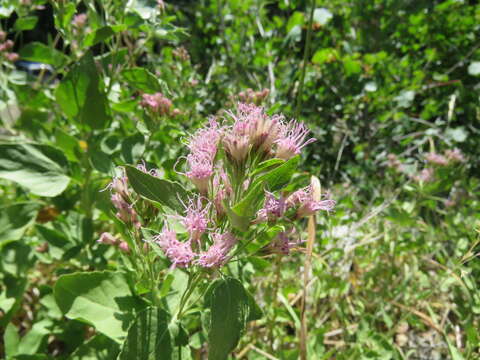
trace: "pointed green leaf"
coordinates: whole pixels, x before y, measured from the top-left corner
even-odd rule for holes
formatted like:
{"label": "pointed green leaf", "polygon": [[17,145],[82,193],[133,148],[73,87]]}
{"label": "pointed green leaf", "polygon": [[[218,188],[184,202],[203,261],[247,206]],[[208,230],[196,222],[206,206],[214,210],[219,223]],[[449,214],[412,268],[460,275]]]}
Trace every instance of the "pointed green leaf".
{"label": "pointed green leaf", "polygon": [[209,335],[209,360],[226,360],[230,352],[235,349],[245,328],[246,322],[250,319],[258,318],[258,311],[254,310],[250,316],[250,306],[252,303],[248,293],[239,280],[232,278],[227,278],[216,281],[212,286],[212,290],[207,292],[208,299],[205,301],[209,304],[211,312],[211,321]]}
{"label": "pointed green leaf", "polygon": [[34,194],[49,197],[57,196],[65,190],[70,180],[66,174],[64,167],[66,160],[62,153],[58,150],[52,147],[46,145],[28,144],[8,144],[4,143],[0,145],[0,177],[9,180],[14,181],[30,190]]}
{"label": "pointed green leaf", "polygon": [[108,101],[103,89],[103,84],[98,73],[97,68],[92,53],[89,51],[76,63],[61,82],[56,91],[56,99],[66,115],[72,119],[96,129],[104,128],[110,120],[109,108]]}
{"label": "pointed green leaf", "polygon": [[169,320],[168,313],[159,308],[150,308],[140,312],[128,331],[128,334],[117,360],[131,360],[129,359],[144,360],[171,359],[172,353],[172,349],[171,336],[168,328]]}
{"label": "pointed green leaf", "polygon": [[178,183],[159,178],[143,172],[132,166],[129,165],[125,166],[127,175],[129,182],[135,191],[140,195],[150,200],[155,201],[180,213],[185,210],[184,206],[182,202],[186,203],[188,200],[188,192]]}
{"label": "pointed green leaf", "polygon": [[5,242],[21,239],[25,231],[34,221],[39,208],[39,203],[24,202],[26,203],[17,203],[12,205],[0,207],[0,246]]}
{"label": "pointed green leaf", "polygon": [[122,75],[127,82],[133,87],[140,91],[148,93],[152,93],[157,92],[162,90],[159,82],[155,75],[154,75],[147,70],[143,68],[138,67],[136,68],[127,69],[122,72]]}

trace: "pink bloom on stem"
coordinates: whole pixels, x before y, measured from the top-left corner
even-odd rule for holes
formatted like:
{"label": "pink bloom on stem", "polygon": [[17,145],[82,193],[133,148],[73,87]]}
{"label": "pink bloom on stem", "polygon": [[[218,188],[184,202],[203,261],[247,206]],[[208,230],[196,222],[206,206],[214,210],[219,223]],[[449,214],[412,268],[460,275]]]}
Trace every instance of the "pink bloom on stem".
{"label": "pink bloom on stem", "polygon": [[441,166],[445,166],[449,163],[448,159],[444,156],[440,154],[432,152],[429,152],[425,157],[428,162]]}
{"label": "pink bloom on stem", "polygon": [[5,53],[5,57],[8,61],[12,62],[16,62],[19,58],[19,55],[17,53],[11,52],[13,53]]}
{"label": "pink bloom on stem", "polygon": [[208,184],[210,179],[213,174],[213,163],[207,156],[189,154],[187,157],[187,164],[189,169],[186,173],[186,175],[195,185],[198,189],[201,194],[206,194],[208,191]]}
{"label": "pink bloom on stem", "polygon": [[276,157],[287,160],[296,155],[300,154],[301,149],[306,146],[316,141],[316,138],[305,139],[310,130],[302,123],[293,120],[286,124],[282,124],[280,138],[274,142],[277,144]]}
{"label": "pink bloom on stem", "polygon": [[434,179],[434,169],[432,168],[425,168],[419,173],[421,174],[415,175],[414,174],[413,179],[419,182],[432,182]]}
{"label": "pink bloom on stem", "polygon": [[187,145],[192,155],[200,157],[205,157],[213,161],[217,152],[217,146],[221,135],[221,131],[216,120],[213,118],[211,118],[207,126],[196,131],[190,138]]}
{"label": "pink bloom on stem", "polygon": [[181,242],[177,240],[176,233],[168,228],[167,226],[164,226],[162,232],[158,235],[154,237],[154,240],[160,247],[172,263],[172,268],[179,267],[184,267],[188,266],[192,262],[195,257],[195,253],[191,250],[190,242]]}
{"label": "pink bloom on stem", "polygon": [[100,243],[111,245],[115,245],[117,243],[118,239],[111,234],[107,232],[103,232],[97,242]]}
{"label": "pink bloom on stem", "polygon": [[255,223],[258,223],[266,221],[273,221],[283,216],[286,209],[286,202],[284,197],[282,195],[278,200],[272,192],[265,191],[265,200],[264,207],[257,212],[257,218],[255,219]]}
{"label": "pink bloom on stem", "polygon": [[87,15],[84,13],[80,14],[75,15],[72,21],[72,25],[77,28],[81,28],[85,26],[87,19]]}
{"label": "pink bloom on stem", "polygon": [[280,232],[276,238],[272,242],[269,247],[274,253],[278,253],[282,254],[287,255],[289,254],[291,249],[298,247],[301,243],[303,242],[299,240],[295,241],[290,241],[291,235],[295,233],[295,229],[293,228],[285,232]]}
{"label": "pink bloom on stem", "polygon": [[330,199],[322,200],[318,201],[314,199],[312,189],[310,185],[304,188],[296,191],[287,198],[287,206],[298,206],[297,213],[297,217],[302,217],[312,215],[319,210],[332,211],[336,203],[335,201]]}
{"label": "pink bloom on stem", "polygon": [[141,224],[138,219],[137,213],[136,212],[129,203],[125,201],[123,197],[118,193],[116,193],[111,196],[111,200],[116,209],[118,210],[116,214],[118,218],[127,223],[132,223],[135,227],[140,228]]}
{"label": "pink bloom on stem", "polygon": [[196,199],[189,199],[189,203],[186,207],[186,213],[184,217],[181,217],[182,221],[188,232],[190,236],[191,242],[198,242],[203,233],[207,230],[208,224],[210,221],[208,217],[208,213],[210,209],[211,204],[209,203],[204,207],[202,203],[202,199],[199,195]]}
{"label": "pink bloom on stem", "polygon": [[214,240],[214,242],[207,251],[201,253],[196,263],[201,266],[209,268],[214,267],[219,267],[223,265],[228,259],[227,255],[237,242],[237,240],[233,234],[227,232],[222,234],[218,233],[214,233],[212,236]]}
{"label": "pink bloom on stem", "polygon": [[461,151],[457,148],[452,149],[454,150],[450,150],[450,149],[445,151],[445,155],[448,160],[455,162],[464,162],[465,160],[465,158]]}
{"label": "pink bloom on stem", "polygon": [[121,241],[118,247],[119,247],[120,250],[126,253],[129,253],[130,251],[130,247],[129,249],[128,243],[124,242],[126,241]]}
{"label": "pink bloom on stem", "polygon": [[161,115],[169,115],[172,109],[173,105],[170,99],[169,99],[159,92],[153,94],[142,94],[142,100],[140,104],[154,113]]}

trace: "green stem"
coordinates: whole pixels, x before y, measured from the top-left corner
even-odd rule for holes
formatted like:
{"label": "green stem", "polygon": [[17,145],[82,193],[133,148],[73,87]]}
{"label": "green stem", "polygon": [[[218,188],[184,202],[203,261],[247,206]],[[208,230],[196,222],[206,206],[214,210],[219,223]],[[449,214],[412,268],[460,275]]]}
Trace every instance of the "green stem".
{"label": "green stem", "polygon": [[306,43],[304,51],[303,62],[303,66],[301,70],[301,73],[299,87],[297,95],[297,102],[295,114],[294,118],[298,119],[300,114],[300,110],[302,105],[302,98],[304,83],[305,76],[309,54],[311,42],[313,24],[313,20],[314,10],[316,6],[316,0],[312,0],[311,5],[308,28],[307,31]]}

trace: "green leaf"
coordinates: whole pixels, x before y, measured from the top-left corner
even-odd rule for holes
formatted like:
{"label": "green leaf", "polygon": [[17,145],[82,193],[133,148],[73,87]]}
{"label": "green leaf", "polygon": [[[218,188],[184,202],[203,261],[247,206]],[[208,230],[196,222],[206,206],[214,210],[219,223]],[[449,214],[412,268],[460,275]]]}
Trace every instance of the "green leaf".
{"label": "green leaf", "polygon": [[39,203],[24,202],[26,203],[17,203],[12,205],[0,207],[0,246],[6,242],[18,240],[22,237],[27,228],[33,223],[37,214],[39,207]]}
{"label": "green leaf", "polygon": [[43,196],[50,197],[57,196],[65,190],[70,180],[63,167],[66,163],[66,159],[60,151],[52,147],[46,145],[26,144],[0,144],[0,177],[9,180],[14,181],[30,190],[33,194]]}
{"label": "green leaf", "polygon": [[18,352],[18,346],[20,341],[19,332],[15,325],[11,323],[9,323],[6,327],[3,337],[5,349],[5,354],[8,358],[13,356],[17,354]]}
{"label": "green leaf", "polygon": [[117,360],[128,360],[133,359],[142,360],[171,359],[172,351],[171,336],[168,328],[169,320],[168,313],[162,309],[158,308],[149,308],[140,313],[132,324],[128,331],[128,334]]}
{"label": "green leaf", "polygon": [[116,25],[118,26],[105,26],[95,30],[94,32],[89,33],[86,37],[84,42],[84,46],[88,47],[93,46],[108,39],[116,33],[125,29],[125,26],[121,25]]}
{"label": "green leaf", "polygon": [[137,67],[135,68],[127,69],[122,72],[123,77],[130,85],[138,90],[148,93],[152,93],[157,92],[162,90],[161,86],[158,80],[155,75],[154,75],[144,68]]}
{"label": "green leaf", "polygon": [[145,150],[145,139],[143,135],[139,133],[126,137],[122,142],[121,147],[122,156],[126,163],[135,163],[140,160]]}
{"label": "green leaf", "polygon": [[250,316],[250,300],[248,295],[241,282],[233,278],[227,278],[216,281],[213,285],[213,290],[208,293],[209,299],[207,299],[211,310],[211,323],[208,337],[209,341],[209,360],[226,360],[230,352],[234,350],[237,345],[244,330],[247,320]]}
{"label": "green leaf", "polygon": [[61,276],[57,281],[54,288],[54,294],[56,302],[66,317],[91,324],[100,332],[119,343],[124,340],[128,327],[134,318],[134,313],[144,308],[145,304],[138,298],[133,295],[123,274],[114,272],[104,271],[106,272],[93,272],[75,273]]}
{"label": "green leaf", "polygon": [[69,360],[87,360],[110,359],[115,359],[119,351],[119,347],[117,343],[102,334],[98,334],[83,344],[78,348],[77,348],[73,354],[69,356]]}
{"label": "green leaf", "polygon": [[96,129],[104,128],[110,120],[110,111],[107,98],[103,90],[103,84],[97,71],[92,53],[89,51],[76,63],[61,82],[55,93],[56,99],[62,109],[67,116],[72,119]]}
{"label": "green leaf", "polygon": [[238,216],[248,218],[252,217],[258,209],[261,199],[263,199],[262,194],[265,188],[270,191],[277,191],[284,187],[290,180],[297,168],[300,160],[300,156],[295,156],[276,168],[257,178],[251,186],[244,198],[231,209]]}
{"label": "green leaf", "polygon": [[155,201],[176,211],[182,213],[185,209],[182,200],[185,204],[188,200],[188,192],[178,183],[159,178],[143,172],[132,166],[129,165],[125,166],[127,175],[129,182],[135,191],[140,195],[150,200]]}
{"label": "green leaf", "polygon": [[57,68],[61,67],[68,61],[68,57],[62,53],[51,47],[39,42],[31,42],[23,47],[19,52],[20,57],[24,60],[27,60],[51,65]]}
{"label": "green leaf", "polygon": [[14,29],[18,31],[32,30],[36,25],[38,21],[38,17],[34,16],[25,16],[23,17],[19,17],[15,22]]}

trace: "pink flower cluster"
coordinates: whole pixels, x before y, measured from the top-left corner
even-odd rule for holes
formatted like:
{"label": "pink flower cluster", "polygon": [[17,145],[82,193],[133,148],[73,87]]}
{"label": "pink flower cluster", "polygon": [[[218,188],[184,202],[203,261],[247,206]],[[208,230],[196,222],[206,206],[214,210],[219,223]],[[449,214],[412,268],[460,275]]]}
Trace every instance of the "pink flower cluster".
{"label": "pink flower cluster", "polygon": [[0,53],[6,60],[10,62],[14,62],[18,60],[19,59],[19,55],[18,54],[14,52],[10,52],[14,45],[14,42],[11,40],[6,40],[7,35],[4,31],[0,31]]}
{"label": "pink flower cluster", "polygon": [[252,103],[258,105],[262,103],[268,96],[270,93],[269,89],[265,89],[258,91],[254,91],[253,89],[249,88],[245,91],[243,91],[238,94],[238,97],[242,103]]}
{"label": "pink flower cluster", "polygon": [[175,115],[179,113],[178,109],[173,109],[173,105],[172,101],[162,94],[162,93],[158,92],[154,94],[143,94],[142,99],[140,103],[143,107],[153,114],[163,116]]}
{"label": "pink flower cluster", "polygon": [[111,234],[107,232],[103,232],[97,242],[102,244],[116,246],[122,251],[126,253],[130,253],[130,249],[128,245],[125,241],[122,241],[117,238]]}
{"label": "pink flower cluster", "polygon": [[428,153],[424,158],[430,163],[440,166],[447,166],[453,163],[464,162],[465,158],[462,153],[458,148],[454,148],[453,150],[449,149],[445,151],[443,155],[438,153],[432,152]]}

